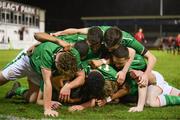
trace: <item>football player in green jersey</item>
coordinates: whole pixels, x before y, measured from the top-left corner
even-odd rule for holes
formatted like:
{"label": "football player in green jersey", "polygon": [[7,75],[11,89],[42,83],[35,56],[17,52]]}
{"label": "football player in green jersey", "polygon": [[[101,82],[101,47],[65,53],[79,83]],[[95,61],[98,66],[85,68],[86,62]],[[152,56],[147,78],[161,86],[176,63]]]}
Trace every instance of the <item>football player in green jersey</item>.
{"label": "football player in green jersey", "polygon": [[[67,90],[69,90],[80,85],[84,83],[84,77],[85,77],[82,71],[81,72],[80,70],[78,74],[76,74],[78,70],[77,67],[77,63],[76,58],[71,54],[73,53],[61,51],[61,47],[53,43],[47,42],[39,45],[34,49],[33,54],[30,55],[32,56],[22,55],[16,62],[15,60],[13,64],[10,64],[1,72],[0,77],[0,84],[2,85],[6,83],[10,80],[14,80],[21,77],[28,76],[28,80],[30,88],[27,98],[29,102],[35,102],[37,98],[37,95],[39,87],[40,80],[43,80],[45,84],[44,87],[44,115],[49,116],[58,116],[58,112],[55,111],[51,109],[51,96],[52,94],[51,77],[54,70],[58,72],[60,75],[63,74],[68,74],[73,77],[77,76],[76,79],[67,85],[66,88],[70,88]],[[64,97],[68,97],[66,96],[61,96]]]}
{"label": "football player in green jersey", "polygon": [[[118,27],[106,26],[93,26],[100,28],[103,33],[104,37],[104,42],[107,49],[109,49],[109,51],[113,51],[112,50],[117,48],[120,45],[124,45],[122,46],[133,48],[136,52],[137,53],[147,58],[148,62],[147,67],[145,71],[142,75],[141,79],[141,83],[147,83],[148,79],[147,78],[148,74],[150,73],[154,66],[156,62],[156,57],[141,44],[137,42],[137,40],[132,36],[128,33],[124,31],[119,29]],[[87,34],[87,38],[89,36],[93,36],[93,34],[89,34],[91,33],[89,31],[94,27],[90,27],[88,28],[82,28],[78,29],[74,28],[70,28],[63,31],[55,32],[57,33],[52,33],[52,35],[56,36],[68,34],[73,34],[78,33]],[[127,70],[132,61],[128,61],[122,70],[118,72],[118,81],[124,81],[126,76]],[[131,59],[133,59],[133,57],[135,56],[131,55]],[[98,63],[94,63],[100,66],[98,61]]]}
{"label": "football player in green jersey", "polygon": [[[142,74],[141,79],[141,83],[147,83],[148,79],[148,77],[147,77],[149,73],[150,73],[153,68],[155,64],[156,60],[155,56],[148,51],[143,45],[137,42],[137,40],[128,33],[119,29],[120,28],[114,27],[109,28],[105,33],[104,38],[104,40],[105,44],[110,51],[112,51],[114,49],[118,48],[119,45],[122,45],[128,47],[133,48],[136,52],[137,53],[144,56],[146,59],[147,57],[148,62],[147,67],[144,73]],[[126,71],[123,71],[123,70],[118,73],[119,78],[117,79],[121,79],[118,81],[122,80],[123,81],[125,80],[124,77],[125,73],[126,75]],[[128,68],[128,66],[124,66],[127,68]],[[147,82],[142,82],[145,81]]]}

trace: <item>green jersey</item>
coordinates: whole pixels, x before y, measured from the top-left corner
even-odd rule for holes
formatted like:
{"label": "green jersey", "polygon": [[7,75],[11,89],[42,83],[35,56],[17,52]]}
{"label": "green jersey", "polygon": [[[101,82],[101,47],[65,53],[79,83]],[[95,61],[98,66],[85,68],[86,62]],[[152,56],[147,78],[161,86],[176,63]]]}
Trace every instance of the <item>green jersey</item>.
{"label": "green jersey", "polygon": [[[124,31],[122,31],[122,38],[119,42],[119,44],[124,46],[127,47],[133,48],[136,52],[137,53],[141,55],[145,54],[146,50],[144,46],[136,40],[133,36],[128,33]],[[103,32],[103,33],[109,29],[110,28],[112,27],[110,26],[98,26]]]}
{"label": "green jersey", "polygon": [[118,71],[114,70],[115,69],[108,65],[102,65],[99,67],[95,69],[92,69],[90,65],[89,65],[87,61],[83,61],[85,62],[82,62],[82,67],[84,70],[87,76],[92,70],[98,70],[103,76],[105,80],[109,80],[116,81],[117,77],[116,76],[117,72]]}
{"label": "green jersey", "polygon": [[[66,35],[58,36],[57,38],[61,40],[63,40],[69,43],[75,43],[79,41],[86,40],[87,36],[88,35],[82,34],[69,34],[71,35]],[[100,56],[98,55],[93,53],[91,48],[89,48],[87,56],[85,59],[86,60],[94,58],[98,58]]]}
{"label": "green jersey", "polygon": [[129,91],[130,89],[129,94],[135,96],[133,95],[137,95],[138,91],[138,85],[135,80],[131,78],[129,71],[126,76],[126,78],[125,82],[127,83],[127,87],[129,87]]}
{"label": "green jersey", "polygon": [[53,43],[49,42],[44,42],[37,46],[33,52],[33,53],[30,57],[30,63],[32,67],[38,74],[42,75],[41,70],[41,68],[46,68],[52,70],[56,69],[55,64],[54,56],[62,47]]}
{"label": "green jersey", "polygon": [[141,55],[144,54],[145,47],[140,43],[132,36],[128,33],[124,31],[122,31],[122,40],[118,43],[126,47],[128,47],[133,48],[136,52],[137,53]]}
{"label": "green jersey", "polygon": [[72,34],[68,35],[65,35],[57,36],[57,38],[65,41],[69,43],[75,43],[79,41],[86,40],[87,36],[88,35],[80,34]]}
{"label": "green jersey", "polygon": [[[141,70],[144,71],[145,70],[147,65],[145,60],[144,57],[140,56],[142,55],[135,54],[134,60],[132,62],[129,68],[129,70],[133,69],[137,70]],[[136,95],[138,91],[138,86],[135,80],[131,78],[129,71],[126,75],[125,82],[129,88],[130,91],[129,92],[130,95]]]}
{"label": "green jersey", "polygon": [[142,55],[136,54],[135,55],[134,60],[132,62],[129,68],[130,69],[140,70],[144,71],[146,68],[147,64],[144,58],[145,57],[140,56]]}
{"label": "green jersey", "polygon": [[[38,74],[42,75],[41,70],[42,68],[46,68],[52,70],[56,70],[55,63],[55,55],[61,48],[62,50],[62,47],[51,42],[44,42],[37,46],[33,52],[33,53],[30,57],[30,63],[32,67]],[[80,56],[77,51],[73,47],[71,51],[70,52],[77,58],[75,59],[77,60],[79,67],[81,63],[80,62]]]}

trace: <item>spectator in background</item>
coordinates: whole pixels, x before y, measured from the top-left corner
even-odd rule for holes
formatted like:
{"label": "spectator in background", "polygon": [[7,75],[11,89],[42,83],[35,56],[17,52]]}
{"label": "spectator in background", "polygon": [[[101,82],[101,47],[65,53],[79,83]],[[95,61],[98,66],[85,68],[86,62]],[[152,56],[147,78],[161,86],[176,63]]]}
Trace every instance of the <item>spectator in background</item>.
{"label": "spectator in background", "polygon": [[166,49],[166,40],[162,37],[161,39],[160,37],[160,41],[159,48],[160,50],[165,51]]}
{"label": "spectator in background", "polygon": [[134,37],[135,37],[136,40],[143,44],[143,43],[147,43],[147,40],[146,42],[144,35],[142,27],[141,29],[140,27],[137,33],[136,33]]}
{"label": "spectator in background", "polygon": [[177,54],[180,54],[180,33],[179,33],[176,38],[176,44]]}
{"label": "spectator in background", "polygon": [[174,54],[174,48],[175,42],[172,36],[169,36],[167,39],[167,53],[172,53],[173,52]]}

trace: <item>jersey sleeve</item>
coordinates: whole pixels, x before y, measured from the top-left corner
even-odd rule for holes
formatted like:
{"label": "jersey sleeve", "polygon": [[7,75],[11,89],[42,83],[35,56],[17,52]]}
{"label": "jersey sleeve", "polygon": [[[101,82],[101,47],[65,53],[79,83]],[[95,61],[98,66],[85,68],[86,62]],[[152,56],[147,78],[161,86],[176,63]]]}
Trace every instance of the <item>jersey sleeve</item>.
{"label": "jersey sleeve", "polygon": [[140,70],[144,71],[146,69],[147,65],[146,61],[145,61],[144,57],[143,57],[140,55],[136,54],[133,61],[132,62],[129,68],[130,69]]}
{"label": "jersey sleeve", "polygon": [[127,47],[129,47],[133,48],[136,52],[137,53],[141,55],[144,55],[148,50],[140,43],[136,40],[132,40],[134,41],[131,41]]}
{"label": "jersey sleeve", "polygon": [[137,54],[144,55],[147,51],[147,49],[140,43],[131,35],[128,33],[124,31],[122,31],[122,36],[123,34],[122,39],[120,42],[120,44],[126,47],[128,47],[133,48],[136,52]]}
{"label": "jersey sleeve", "polygon": [[79,69],[82,69],[82,66],[79,52],[74,48],[71,48],[70,52],[71,52],[74,57],[76,58],[77,64]]}
{"label": "jersey sleeve", "polygon": [[50,52],[49,54],[49,52],[45,50],[45,52],[42,52],[41,56],[40,57],[41,63],[40,67],[43,68],[52,69],[54,60],[53,59],[51,56],[52,56]]}
{"label": "jersey sleeve", "polygon": [[106,80],[116,81],[117,79],[117,75],[116,77],[117,71],[110,66],[108,65],[101,65],[101,66],[97,68],[102,74],[105,80]]}

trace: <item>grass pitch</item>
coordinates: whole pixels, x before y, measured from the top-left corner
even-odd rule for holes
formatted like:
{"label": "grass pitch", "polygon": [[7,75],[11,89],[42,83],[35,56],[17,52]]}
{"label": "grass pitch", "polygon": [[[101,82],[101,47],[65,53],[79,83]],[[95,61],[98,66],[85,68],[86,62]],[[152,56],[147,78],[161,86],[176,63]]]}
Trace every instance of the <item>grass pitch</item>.
{"label": "grass pitch", "polygon": [[[67,106],[63,106],[59,111],[59,115],[58,119],[63,119],[61,120],[67,119],[67,120],[71,119],[76,120],[85,119],[94,120],[99,119],[97,120],[110,119],[180,119],[180,106],[171,106],[159,108],[155,108],[145,107],[143,112],[139,113],[127,113],[128,109],[133,105],[127,104],[118,104],[116,105],[106,105],[105,107],[99,108],[97,107],[88,109],[83,111],[70,113],[67,109],[68,108]],[[13,99],[8,100],[4,98],[5,93],[10,89],[13,83],[14,82],[9,82],[9,83],[5,85],[0,87],[0,119],[25,119],[23,118],[32,119],[39,119],[44,117],[43,114],[43,107],[35,104],[30,104],[24,103],[24,101],[19,97],[17,97]],[[156,70],[163,74],[166,80],[171,85],[175,87],[180,89],[180,55],[174,55],[165,53],[167,52],[157,51],[152,51],[152,52],[157,58],[157,62],[155,67],[154,70]],[[18,54],[19,50],[0,50],[0,69],[2,70],[4,66],[14,58]],[[27,86],[26,79],[27,78],[22,78],[24,79],[17,80],[21,82],[23,86]],[[15,115],[18,118],[14,118]]]}

